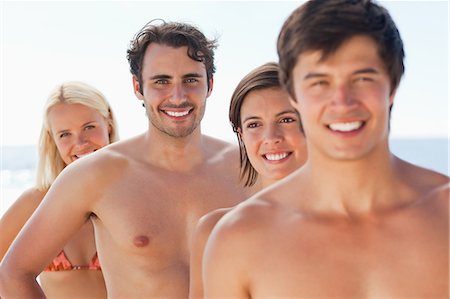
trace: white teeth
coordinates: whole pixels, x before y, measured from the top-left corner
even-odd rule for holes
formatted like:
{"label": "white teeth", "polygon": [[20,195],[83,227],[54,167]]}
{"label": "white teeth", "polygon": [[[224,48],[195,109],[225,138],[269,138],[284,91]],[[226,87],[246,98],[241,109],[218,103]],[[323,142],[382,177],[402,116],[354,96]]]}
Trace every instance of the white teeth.
{"label": "white teeth", "polygon": [[330,124],[329,127],[334,131],[347,132],[352,131],[358,129],[362,126],[363,122],[361,121],[356,121],[354,122],[336,123]]}
{"label": "white teeth", "polygon": [[288,153],[281,153],[279,154],[266,154],[265,156],[267,160],[272,161],[276,161],[286,158],[288,155]]}
{"label": "white teeth", "polygon": [[181,117],[186,115],[190,112],[188,111],[179,112],[171,111],[164,111],[170,116],[177,117]]}

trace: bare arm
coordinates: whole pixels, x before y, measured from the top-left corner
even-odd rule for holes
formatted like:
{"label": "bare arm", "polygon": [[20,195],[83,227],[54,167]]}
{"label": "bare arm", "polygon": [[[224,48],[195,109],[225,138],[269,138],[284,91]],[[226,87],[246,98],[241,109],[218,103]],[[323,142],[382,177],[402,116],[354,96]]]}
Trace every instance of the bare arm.
{"label": "bare arm", "polygon": [[203,255],[206,243],[211,232],[216,224],[222,217],[226,212],[230,210],[228,207],[223,209],[219,209],[209,213],[201,218],[198,223],[196,229],[192,246],[190,258],[190,277],[189,298],[192,299],[203,298],[202,264]]}
{"label": "bare arm", "polygon": [[2,260],[8,249],[20,231],[42,200],[45,194],[45,192],[40,191],[35,188],[31,188],[23,193],[5,213],[0,220],[0,230],[1,234],[0,251],[0,261]]}
{"label": "bare arm", "polygon": [[223,217],[215,227],[206,243],[204,251],[202,272],[203,270],[203,289],[205,298],[251,298],[248,289],[248,278],[246,274],[248,271],[248,262],[246,258],[246,253],[249,249],[245,247],[247,242],[243,242],[245,237],[242,230],[237,223],[233,223],[228,217]]}
{"label": "bare arm", "polygon": [[74,167],[69,166],[60,174],[44,198],[42,202],[14,241],[0,265],[0,294],[2,298],[46,298],[36,281],[37,276],[66,243],[70,238],[89,218],[92,203],[99,191],[94,189],[95,185],[91,182],[94,178],[95,169],[85,164]]}

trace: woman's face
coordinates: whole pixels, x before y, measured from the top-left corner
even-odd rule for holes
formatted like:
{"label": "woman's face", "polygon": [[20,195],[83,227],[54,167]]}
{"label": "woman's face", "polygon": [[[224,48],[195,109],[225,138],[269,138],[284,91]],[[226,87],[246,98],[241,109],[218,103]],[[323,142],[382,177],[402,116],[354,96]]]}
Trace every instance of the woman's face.
{"label": "woman's face", "polygon": [[263,187],[283,178],[304,164],[306,160],[306,148],[304,136],[300,129],[300,120],[298,115],[295,110],[291,105],[287,93],[280,88],[268,88],[250,92],[245,98],[240,110],[242,126],[240,133],[246,149],[247,155],[252,165],[260,176]]}
{"label": "woman's face", "polygon": [[60,155],[63,160],[67,165],[78,159],[99,149],[109,144],[109,139],[110,127],[106,119],[95,109],[79,104],[59,103],[52,107],[48,113],[50,132],[54,140]]}

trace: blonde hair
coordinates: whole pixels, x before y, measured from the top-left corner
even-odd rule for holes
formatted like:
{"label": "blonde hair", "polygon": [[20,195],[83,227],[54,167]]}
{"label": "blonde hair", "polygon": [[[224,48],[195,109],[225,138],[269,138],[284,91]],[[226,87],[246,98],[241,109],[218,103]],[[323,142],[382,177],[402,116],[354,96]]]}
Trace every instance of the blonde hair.
{"label": "blonde hair", "polygon": [[74,104],[80,104],[96,110],[107,119],[110,128],[109,139],[110,144],[118,140],[118,134],[116,121],[112,110],[108,102],[102,93],[95,88],[85,83],[76,81],[69,81],[57,86],[50,94],[44,108],[43,121],[38,146],[39,158],[36,179],[36,185],[39,190],[43,191],[47,190],[66,165],[59,153],[50,130],[48,115],[51,108],[56,105],[61,103]]}

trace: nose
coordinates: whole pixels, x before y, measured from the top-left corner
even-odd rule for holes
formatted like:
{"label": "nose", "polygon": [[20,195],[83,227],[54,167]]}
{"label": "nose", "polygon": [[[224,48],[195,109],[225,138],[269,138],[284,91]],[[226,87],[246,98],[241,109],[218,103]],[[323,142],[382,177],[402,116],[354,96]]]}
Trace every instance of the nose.
{"label": "nose", "polygon": [[87,133],[85,132],[81,132],[78,136],[77,140],[76,141],[76,145],[79,146],[79,147],[84,145],[88,143]]}
{"label": "nose", "polygon": [[338,106],[350,106],[354,104],[355,104],[355,98],[353,93],[350,87],[346,84],[341,84],[337,86],[333,92],[332,101],[333,101],[333,105]]}
{"label": "nose", "polygon": [[267,144],[276,144],[281,142],[283,138],[283,134],[281,129],[275,124],[273,125],[269,125],[265,127],[264,136],[264,142]]}
{"label": "nose", "polygon": [[174,86],[172,90],[172,95],[171,93],[170,101],[174,104],[178,105],[186,101],[187,99],[185,89],[182,84],[183,83],[177,83],[179,84],[174,84]]}

